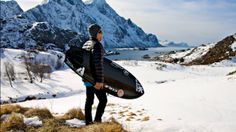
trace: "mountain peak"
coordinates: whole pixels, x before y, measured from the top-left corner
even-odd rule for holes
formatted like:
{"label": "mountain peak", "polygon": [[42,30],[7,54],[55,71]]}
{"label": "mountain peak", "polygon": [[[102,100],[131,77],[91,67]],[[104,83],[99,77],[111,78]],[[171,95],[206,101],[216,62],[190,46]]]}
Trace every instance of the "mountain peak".
{"label": "mountain peak", "polygon": [[0,1],[1,13],[0,18],[7,19],[5,18],[10,18],[14,16],[19,15],[22,13],[23,13],[23,11],[20,7],[17,2],[12,0],[13,1]]}

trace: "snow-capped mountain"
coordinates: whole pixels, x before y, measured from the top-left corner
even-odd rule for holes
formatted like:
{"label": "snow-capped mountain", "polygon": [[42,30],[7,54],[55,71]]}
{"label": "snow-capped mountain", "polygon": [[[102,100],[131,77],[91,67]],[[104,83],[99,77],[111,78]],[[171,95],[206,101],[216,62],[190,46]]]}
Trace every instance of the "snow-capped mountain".
{"label": "snow-capped mountain", "polygon": [[102,28],[104,35],[103,39],[103,43],[105,47],[155,47],[160,46],[159,42],[155,35],[150,34],[146,34],[142,29],[135,24],[129,19],[127,20],[120,16],[107,4],[105,0],[72,0],[46,0],[41,4],[34,8],[29,10],[21,15],[25,17],[30,20],[37,22],[47,22],[52,25],[56,26],[60,28],[67,29],[74,31],[78,33],[87,35],[87,27],[91,24],[95,23],[99,24]]}
{"label": "snow-capped mountain", "polygon": [[23,11],[17,3],[16,1],[0,1],[0,6],[1,10],[0,8],[1,12],[0,19],[6,18],[10,18],[16,15],[18,15],[22,13],[23,13]]}
{"label": "snow-capped mountain", "polygon": [[[34,48],[38,47],[43,48],[47,48],[49,45],[57,48],[64,49],[65,44],[72,45],[77,45],[85,41],[86,37],[70,30],[65,30],[54,26],[49,24],[46,22],[33,22],[30,20],[19,14],[23,13],[23,12],[19,6],[15,1],[1,1],[1,9],[2,7],[6,10],[3,11],[4,13],[1,12],[1,17],[0,22],[1,28],[0,32],[1,36],[1,48],[23,48],[21,49],[30,48]],[[11,13],[5,13],[9,11],[11,11]],[[16,8],[11,8],[13,7],[18,7]]]}
{"label": "snow-capped mountain", "polygon": [[30,48],[34,48],[38,47],[45,48],[49,45],[55,45],[56,48],[64,49],[64,48],[66,44],[71,45],[75,45],[80,44],[80,43],[85,41],[85,36],[80,35],[75,32],[73,32],[70,30],[65,30],[51,25],[46,22],[35,22],[33,23],[27,19],[22,16],[17,16],[15,17],[0,21],[1,25],[1,31],[0,29],[1,39],[1,48],[5,48],[9,47],[14,48],[23,48],[21,49]]}
{"label": "snow-capped mountain", "polygon": [[173,47],[189,47],[189,45],[187,43],[183,42],[176,43],[176,42],[166,40],[162,41],[164,40],[159,40],[159,42],[162,46]]}

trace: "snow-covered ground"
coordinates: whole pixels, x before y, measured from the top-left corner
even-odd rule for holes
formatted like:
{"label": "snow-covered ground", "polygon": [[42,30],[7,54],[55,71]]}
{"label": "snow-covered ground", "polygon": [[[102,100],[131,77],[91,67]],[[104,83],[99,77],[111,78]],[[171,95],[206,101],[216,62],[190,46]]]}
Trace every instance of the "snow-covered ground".
{"label": "snow-covered ground", "polygon": [[[103,119],[107,120],[111,117],[113,117],[123,124],[125,128],[133,132],[140,131],[151,132],[155,131],[166,132],[236,132],[236,75],[226,75],[229,73],[236,70],[236,62],[234,58],[232,61],[226,60],[215,64],[204,66],[184,66],[159,62],[137,61],[115,61],[124,67],[137,77],[142,84],[145,90],[145,94],[140,98],[133,100],[127,100],[114,97],[110,95],[108,97],[108,104]],[[74,74],[70,69],[65,68],[54,72],[51,75],[51,79],[45,79],[43,83],[36,82],[33,86],[26,86],[31,83],[21,85],[25,87],[10,88],[8,84],[3,84],[3,80],[0,85],[4,86],[1,90],[1,100],[6,99],[10,95],[24,96],[28,94],[34,94],[38,93],[47,94],[41,90],[63,93],[68,96],[61,95],[55,98],[51,98],[43,100],[35,100],[18,103],[23,106],[32,107],[47,108],[56,115],[62,115],[70,109],[79,107],[83,109],[85,101],[85,88],[82,83],[81,78]],[[80,121],[74,119],[66,122],[71,125],[81,125]],[[94,108],[97,106],[97,98],[94,103]],[[17,90],[20,94],[14,94]],[[93,109],[93,113],[95,113],[95,109]]]}

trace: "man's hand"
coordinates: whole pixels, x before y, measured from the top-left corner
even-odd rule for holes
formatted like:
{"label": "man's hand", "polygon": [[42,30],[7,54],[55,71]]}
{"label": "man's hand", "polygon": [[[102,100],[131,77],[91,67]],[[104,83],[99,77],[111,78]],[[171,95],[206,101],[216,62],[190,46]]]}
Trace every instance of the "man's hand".
{"label": "man's hand", "polygon": [[103,89],[104,83],[102,83],[96,82],[95,86],[94,87],[98,90]]}

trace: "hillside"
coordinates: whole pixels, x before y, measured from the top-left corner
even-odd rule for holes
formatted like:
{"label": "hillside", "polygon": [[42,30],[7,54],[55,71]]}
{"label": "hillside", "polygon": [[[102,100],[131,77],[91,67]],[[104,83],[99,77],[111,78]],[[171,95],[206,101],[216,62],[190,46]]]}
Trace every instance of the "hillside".
{"label": "hillside", "polygon": [[200,46],[193,48],[185,50],[179,51],[181,52],[176,52],[174,51],[165,55],[160,56],[155,58],[154,60],[157,60],[172,63],[177,63],[187,65],[205,65],[210,64],[224,60],[229,59],[236,56],[236,47],[235,49],[236,41],[236,34],[232,35],[231,35],[216,43],[204,44]]}

